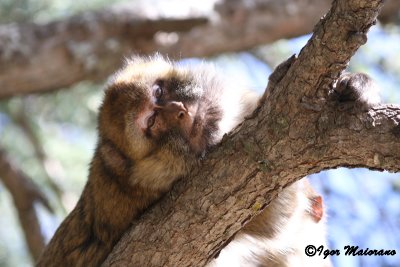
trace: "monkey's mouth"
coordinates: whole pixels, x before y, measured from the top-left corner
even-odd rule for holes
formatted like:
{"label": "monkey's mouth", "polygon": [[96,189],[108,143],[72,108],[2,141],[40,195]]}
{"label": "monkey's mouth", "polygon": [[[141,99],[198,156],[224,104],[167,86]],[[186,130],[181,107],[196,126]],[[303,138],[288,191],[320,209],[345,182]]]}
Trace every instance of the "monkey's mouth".
{"label": "monkey's mouth", "polygon": [[170,131],[182,134],[185,137],[189,139],[192,128],[194,120],[193,107],[189,107],[181,102],[170,101],[166,104],[161,106],[159,105],[154,105],[144,114],[143,119],[141,124],[143,131],[147,137],[157,139],[162,137],[166,133]]}
{"label": "monkey's mouth", "polygon": [[153,113],[147,118],[145,123],[146,127],[144,130],[146,136],[151,137],[152,135],[152,127],[155,125],[156,121],[156,117],[158,116],[158,112],[157,111],[153,111]]}
{"label": "monkey's mouth", "polygon": [[155,110],[151,116],[150,114],[150,116],[147,120],[147,129],[151,129],[151,127],[153,127],[156,121],[156,117],[158,114],[157,110],[156,112]]}

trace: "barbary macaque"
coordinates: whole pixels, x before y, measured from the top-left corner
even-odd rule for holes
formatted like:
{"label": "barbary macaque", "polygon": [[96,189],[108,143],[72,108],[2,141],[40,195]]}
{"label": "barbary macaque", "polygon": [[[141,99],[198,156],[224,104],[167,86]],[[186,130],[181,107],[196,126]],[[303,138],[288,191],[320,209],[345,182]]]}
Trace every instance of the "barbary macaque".
{"label": "barbary macaque", "polygon": [[[176,180],[186,175],[194,167],[210,148],[219,142],[224,134],[240,123],[257,106],[258,96],[254,93],[224,80],[213,68],[205,64],[192,67],[183,67],[160,56],[154,56],[149,58],[137,57],[128,60],[125,66],[112,77],[105,91],[104,99],[99,111],[98,128],[98,143],[91,163],[88,181],[76,206],[60,226],[38,261],[37,266],[100,266],[131,223],[137,217],[171,187]],[[329,266],[329,261],[318,257],[310,258],[304,255],[305,246],[309,244],[324,245],[326,242],[323,206],[321,197],[313,190],[305,178],[287,188],[258,216],[241,230],[232,241],[211,264],[219,266]],[[234,259],[234,262],[226,263],[226,259]],[[231,250],[235,256],[228,256]]]}

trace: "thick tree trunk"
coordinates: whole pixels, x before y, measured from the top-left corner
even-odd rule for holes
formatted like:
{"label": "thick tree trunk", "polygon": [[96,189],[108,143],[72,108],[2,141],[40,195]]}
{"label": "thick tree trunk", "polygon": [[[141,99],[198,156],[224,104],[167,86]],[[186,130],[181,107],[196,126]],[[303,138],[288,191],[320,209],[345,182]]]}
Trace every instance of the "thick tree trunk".
{"label": "thick tree trunk", "polygon": [[[226,1],[216,7],[216,12],[212,19],[208,17],[178,18],[150,18],[132,8],[125,6],[116,6],[103,11],[89,12],[61,21],[41,25],[33,24],[13,24],[0,26],[0,99],[14,95],[48,91],[66,87],[83,80],[102,81],[121,64],[122,58],[133,53],[148,54],[159,51],[174,58],[199,56],[204,57],[224,52],[244,50],[280,39],[300,35],[311,32],[313,26],[328,8],[331,0],[293,0],[255,1]],[[385,9],[386,21],[395,14],[400,5],[399,1],[389,0],[390,8]]]}
{"label": "thick tree trunk", "polygon": [[330,11],[316,26],[314,34],[297,58],[292,57],[271,76],[268,91],[264,96],[261,104],[254,114],[222,141],[221,146],[211,153],[200,168],[193,171],[192,175],[178,182],[171,192],[133,224],[131,229],[121,240],[103,266],[205,266],[227,243],[238,230],[272,200],[284,187],[306,175],[339,166],[354,167],[363,167],[380,170],[400,171],[400,106],[384,105],[373,108],[368,111],[342,110],[329,99],[329,87],[344,69],[357,48],[366,42],[366,33],[374,21],[382,4],[381,0],[335,0]]}

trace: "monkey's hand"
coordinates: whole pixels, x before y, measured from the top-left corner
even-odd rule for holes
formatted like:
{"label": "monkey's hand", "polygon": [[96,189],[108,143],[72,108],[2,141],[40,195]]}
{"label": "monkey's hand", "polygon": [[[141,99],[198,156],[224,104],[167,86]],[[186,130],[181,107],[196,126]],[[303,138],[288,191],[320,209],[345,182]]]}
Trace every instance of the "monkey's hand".
{"label": "monkey's hand", "polygon": [[355,108],[365,110],[367,110],[380,102],[379,89],[375,83],[368,75],[361,73],[344,73],[339,79],[336,84],[334,91],[335,97],[338,103],[340,110],[347,110],[351,108]]}

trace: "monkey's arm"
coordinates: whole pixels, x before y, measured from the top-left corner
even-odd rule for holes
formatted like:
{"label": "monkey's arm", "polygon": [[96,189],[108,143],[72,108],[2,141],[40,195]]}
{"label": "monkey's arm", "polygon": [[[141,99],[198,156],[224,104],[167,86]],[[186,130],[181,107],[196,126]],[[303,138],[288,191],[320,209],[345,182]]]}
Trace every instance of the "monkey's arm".
{"label": "monkey's arm", "polygon": [[120,151],[111,151],[111,147],[107,144],[99,144],[98,148],[93,160],[88,181],[76,206],[61,225],[46,248],[36,266],[99,266],[105,259],[135,217],[151,203],[159,197],[159,192],[152,190],[147,190],[138,185],[132,185],[128,183],[135,164],[128,159],[118,155]]}

